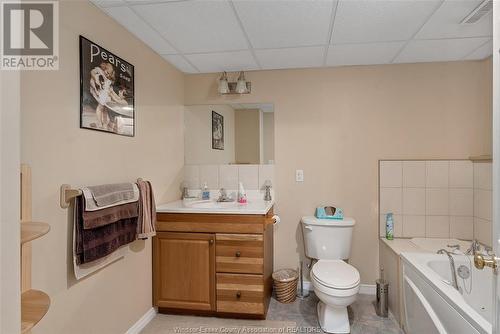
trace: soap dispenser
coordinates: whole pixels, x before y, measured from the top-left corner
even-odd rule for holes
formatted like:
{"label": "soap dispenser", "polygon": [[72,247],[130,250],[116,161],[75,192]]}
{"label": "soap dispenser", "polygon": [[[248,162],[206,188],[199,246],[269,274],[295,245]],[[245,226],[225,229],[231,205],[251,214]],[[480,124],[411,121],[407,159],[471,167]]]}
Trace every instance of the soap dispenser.
{"label": "soap dispenser", "polygon": [[238,198],[238,203],[243,204],[247,203],[247,196],[243,186],[242,182],[239,183]]}
{"label": "soap dispenser", "polygon": [[204,182],[202,189],[202,200],[209,200],[210,198],[210,192],[208,188],[207,182]]}

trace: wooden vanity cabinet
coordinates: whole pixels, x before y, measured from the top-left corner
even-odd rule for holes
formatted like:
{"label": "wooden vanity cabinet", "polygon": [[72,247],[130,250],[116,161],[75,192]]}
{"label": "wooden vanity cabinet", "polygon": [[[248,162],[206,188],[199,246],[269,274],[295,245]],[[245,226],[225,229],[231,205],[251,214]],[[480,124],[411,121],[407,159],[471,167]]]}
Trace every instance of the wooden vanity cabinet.
{"label": "wooden vanity cabinet", "polygon": [[215,309],[215,296],[214,292],[215,282],[215,234],[194,233],[158,232],[154,244],[153,258],[154,262],[154,279],[155,285],[154,304],[158,307],[176,308],[211,311]]}
{"label": "wooden vanity cabinet", "polygon": [[273,213],[272,209],[265,215],[242,215],[157,213],[157,235],[153,240],[153,302],[161,313],[182,313],[212,315],[231,317],[265,318],[272,291],[273,251]]}

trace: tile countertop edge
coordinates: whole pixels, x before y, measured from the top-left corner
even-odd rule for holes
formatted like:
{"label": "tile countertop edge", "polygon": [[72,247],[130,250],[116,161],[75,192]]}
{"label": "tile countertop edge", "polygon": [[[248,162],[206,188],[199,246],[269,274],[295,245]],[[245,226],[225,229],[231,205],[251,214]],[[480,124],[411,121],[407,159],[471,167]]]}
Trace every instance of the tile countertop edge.
{"label": "tile countertop edge", "polygon": [[262,200],[258,201],[251,201],[247,204],[242,204],[235,207],[225,208],[202,208],[188,207],[184,206],[183,201],[181,200],[171,202],[157,205],[156,210],[157,213],[171,213],[216,214],[258,215],[264,215],[268,213],[270,209],[274,206],[274,200],[266,202]]}

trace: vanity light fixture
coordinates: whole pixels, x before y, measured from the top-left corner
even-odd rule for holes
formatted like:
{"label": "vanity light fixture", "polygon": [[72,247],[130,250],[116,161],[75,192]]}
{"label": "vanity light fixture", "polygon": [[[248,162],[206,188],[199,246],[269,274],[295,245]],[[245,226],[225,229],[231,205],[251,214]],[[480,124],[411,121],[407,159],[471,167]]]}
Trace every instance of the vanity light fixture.
{"label": "vanity light fixture", "polygon": [[224,71],[218,82],[218,91],[221,95],[232,94],[249,94],[251,91],[251,82],[246,81],[245,76],[243,71],[240,71],[238,78],[236,82],[229,82],[227,77],[227,73]]}
{"label": "vanity light fixture", "polygon": [[219,78],[218,90],[220,94],[227,94],[230,92],[228,83],[227,74],[228,73],[224,72],[223,73],[220,79]]}

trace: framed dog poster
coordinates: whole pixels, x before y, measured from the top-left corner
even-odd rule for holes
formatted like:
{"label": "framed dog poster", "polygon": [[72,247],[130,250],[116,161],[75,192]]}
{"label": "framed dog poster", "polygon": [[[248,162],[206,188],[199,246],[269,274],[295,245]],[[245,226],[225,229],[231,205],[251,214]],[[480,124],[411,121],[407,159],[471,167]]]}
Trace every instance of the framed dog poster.
{"label": "framed dog poster", "polygon": [[80,128],[92,129],[131,137],[135,136],[135,112],[134,89],[134,66],[95,43],[80,35]]}
{"label": "framed dog poster", "polygon": [[212,111],[212,149],[223,150],[224,150],[224,120],[223,116],[214,111]]}

